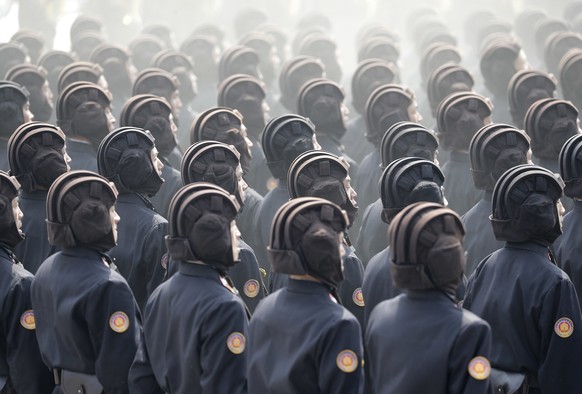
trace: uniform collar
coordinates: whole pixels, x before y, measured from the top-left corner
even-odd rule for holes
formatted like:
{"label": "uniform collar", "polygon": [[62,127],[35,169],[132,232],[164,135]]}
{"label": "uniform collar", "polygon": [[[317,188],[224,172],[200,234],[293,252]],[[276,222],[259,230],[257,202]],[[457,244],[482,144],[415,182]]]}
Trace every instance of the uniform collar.
{"label": "uniform collar", "polygon": [[300,293],[315,294],[319,294],[332,297],[329,287],[322,283],[313,281],[305,280],[301,280],[289,278],[287,287],[290,291]]}
{"label": "uniform collar", "polygon": [[191,262],[179,261],[179,272],[185,275],[190,276],[196,276],[208,278],[213,279],[220,281],[220,275],[219,271],[208,265],[204,264],[190,263]]}
{"label": "uniform collar", "polygon": [[412,299],[419,300],[425,300],[434,301],[445,302],[449,304],[456,305],[443,291],[436,289],[429,289],[425,290],[405,290],[405,294]]}
{"label": "uniform collar", "polygon": [[150,200],[146,197],[138,193],[134,192],[126,192],[118,195],[117,201],[119,202],[130,203],[138,205],[145,206],[153,210],[154,210],[154,207]]}
{"label": "uniform collar", "polygon": [[532,252],[543,256],[549,259],[548,255],[549,251],[548,247],[538,243],[532,242],[519,242],[521,243],[513,242],[506,242],[506,248],[527,250]]}
{"label": "uniform collar", "polygon": [[574,200],[574,205],[573,210],[577,212],[582,212],[582,200]]}
{"label": "uniform collar", "polygon": [[62,252],[64,255],[83,258],[88,259],[97,260],[101,260],[101,262],[104,258],[109,265],[110,260],[109,256],[105,254],[89,248],[82,246],[77,246],[70,248],[62,248]]}
{"label": "uniform collar", "polygon": [[14,264],[18,264],[18,260],[17,260],[12,252],[7,246],[0,244],[0,257],[12,262]]}

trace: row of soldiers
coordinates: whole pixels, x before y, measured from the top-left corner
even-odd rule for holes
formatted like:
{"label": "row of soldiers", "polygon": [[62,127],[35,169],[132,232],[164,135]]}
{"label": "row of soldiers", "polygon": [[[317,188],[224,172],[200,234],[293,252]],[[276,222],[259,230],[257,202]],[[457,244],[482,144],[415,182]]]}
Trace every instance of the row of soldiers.
{"label": "row of soldiers", "polygon": [[[497,19],[483,24],[481,70],[494,103],[513,117],[499,124],[491,100],[475,92],[472,74],[461,66],[454,37],[432,11],[417,14],[428,30],[421,41],[429,105],[436,120],[436,132],[422,125],[415,93],[399,83],[397,37],[383,26],[369,27],[361,39],[361,61],[352,79],[352,105],[360,115],[348,122],[341,72],[327,50],[335,48],[323,28],[306,28],[300,41],[321,58],[302,55],[287,60],[279,72],[278,98],[273,83],[278,74],[259,73],[262,57],[250,44],[225,49],[218,64],[192,60],[185,53],[147,47],[158,38],[140,37],[148,44],[129,55],[120,48],[100,42],[99,21],[81,16],[73,25],[71,38],[85,36],[91,62],[75,62],[71,54],[51,53],[57,61],[55,85],[43,69],[24,62],[20,45],[0,45],[7,80],[0,82],[0,121],[4,154],[0,160],[0,189],[4,340],[0,379],[3,392],[79,392],[191,393],[196,392],[363,392],[408,392],[578,392],[582,382],[576,368],[582,357],[580,286],[577,228],[582,174],[582,143],[576,104],[556,97],[557,80],[545,71],[519,70],[527,64],[521,46]],[[562,86],[575,78],[582,40],[559,30],[549,33],[560,60]],[[221,82],[198,74],[198,83],[213,88],[211,108],[193,112],[195,63],[208,66]],[[146,59],[136,79],[132,77],[130,60]],[[55,115],[50,105],[52,88],[57,98]],[[501,96],[499,85],[509,89],[509,99]],[[563,204],[571,210],[562,226]]]}

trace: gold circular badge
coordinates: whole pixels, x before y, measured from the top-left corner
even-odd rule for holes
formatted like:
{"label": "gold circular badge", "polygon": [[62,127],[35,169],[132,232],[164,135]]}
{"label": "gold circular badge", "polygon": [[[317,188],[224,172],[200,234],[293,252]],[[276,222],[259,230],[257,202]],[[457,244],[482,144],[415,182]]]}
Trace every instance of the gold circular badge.
{"label": "gold circular badge", "polygon": [[121,333],[126,332],[129,327],[129,317],[123,312],[119,311],[112,314],[109,320],[110,327],[114,332]]}
{"label": "gold circular badge", "polygon": [[243,334],[239,332],[234,332],[229,335],[229,336],[227,340],[227,346],[228,348],[232,353],[237,355],[243,353],[245,349],[246,341],[246,340]]}
{"label": "gold circular badge", "polygon": [[244,288],[244,293],[247,297],[252,298],[256,297],[259,294],[260,286],[258,281],[254,279],[250,279],[245,283]]}
{"label": "gold circular badge", "polygon": [[350,350],[342,350],[338,355],[336,359],[336,363],[339,369],[343,372],[349,373],[353,372],[357,369],[358,365],[358,358],[354,351]]}
{"label": "gold circular badge", "polygon": [[571,336],[574,330],[574,325],[571,319],[564,317],[557,320],[554,326],[555,333],[561,338],[567,338]]}
{"label": "gold circular badge", "polygon": [[364,307],[365,305],[362,289],[361,288],[357,288],[353,293],[352,297],[353,301],[357,306]]}
{"label": "gold circular badge", "polygon": [[485,380],[490,376],[491,370],[490,361],[486,358],[481,356],[477,356],[472,359],[469,364],[468,369],[469,374],[476,380]]}
{"label": "gold circular badge", "polygon": [[36,326],[35,322],[35,318],[33,310],[27,310],[21,315],[20,322],[23,327],[28,330],[35,330]]}

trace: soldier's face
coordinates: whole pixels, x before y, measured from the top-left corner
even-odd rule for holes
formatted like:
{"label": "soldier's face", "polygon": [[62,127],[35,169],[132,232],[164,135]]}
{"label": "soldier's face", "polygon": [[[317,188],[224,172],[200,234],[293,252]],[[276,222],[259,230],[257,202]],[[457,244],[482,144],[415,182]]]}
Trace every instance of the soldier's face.
{"label": "soldier's face", "polygon": [[420,113],[418,112],[417,105],[416,101],[414,100],[409,106],[407,109],[407,112],[409,120],[414,123],[420,123],[423,119]]}
{"label": "soldier's face", "polygon": [[246,197],[246,190],[248,189],[248,185],[244,179],[243,178],[243,173],[241,165],[239,164],[236,169],[236,173],[238,180],[238,190],[242,200],[244,203],[244,201]]}
{"label": "soldier's face", "polygon": [[18,197],[17,197],[12,200],[12,209],[14,220],[19,233],[22,227],[22,220],[24,216],[24,215],[19,206],[19,201]]}
{"label": "soldier's face", "polygon": [[239,242],[240,232],[236,225],[234,219],[231,223],[230,232],[231,232],[232,252],[233,256],[233,260],[235,261],[239,259]]}
{"label": "soldier's face", "polygon": [[66,150],[66,145],[64,145],[61,152],[62,152],[64,160],[66,165],[67,171],[70,171],[71,169],[70,165],[69,164],[72,160],[70,156],[68,154]]}
{"label": "soldier's face", "polygon": [[157,148],[154,147],[150,152],[150,157],[154,168],[158,175],[161,176],[164,165],[158,157],[158,152]]}
{"label": "soldier's face", "polygon": [[115,116],[112,113],[110,107],[106,107],[104,111],[107,119],[108,128],[110,132],[115,129],[116,120]]}
{"label": "soldier's face", "polygon": [[34,118],[34,116],[30,110],[30,103],[27,101],[23,106],[23,115],[24,123],[27,123],[33,120]]}
{"label": "soldier's face", "polygon": [[117,226],[120,220],[120,218],[115,209],[115,206],[112,206],[109,211],[111,223],[112,231],[115,243],[117,243],[118,237]]}

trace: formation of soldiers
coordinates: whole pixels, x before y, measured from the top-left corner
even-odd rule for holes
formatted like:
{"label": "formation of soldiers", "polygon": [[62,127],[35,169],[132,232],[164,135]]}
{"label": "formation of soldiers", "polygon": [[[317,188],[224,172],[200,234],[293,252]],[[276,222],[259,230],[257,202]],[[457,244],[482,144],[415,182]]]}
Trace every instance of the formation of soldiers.
{"label": "formation of soldiers", "polygon": [[[71,52],[53,50],[38,31],[21,30],[0,47],[0,393],[468,393],[579,393],[582,389],[582,187],[582,133],[578,121],[582,87],[582,1],[568,3],[560,19],[540,9],[524,9],[512,22],[484,9],[467,14],[465,37],[453,32],[435,9],[421,8],[412,13],[408,31],[396,32],[384,24],[362,25],[357,38],[357,68],[345,77],[329,19],[322,15],[305,16],[288,44],[289,33],[269,23],[266,13],[249,8],[235,18],[237,45],[227,45],[222,25],[200,25],[176,49],[170,27],[151,25],[124,47],[105,34],[101,20],[80,14],[70,28]],[[403,47],[402,36],[414,37],[414,47]],[[469,50],[462,56],[460,39]],[[421,66],[414,73],[407,62]]]}

